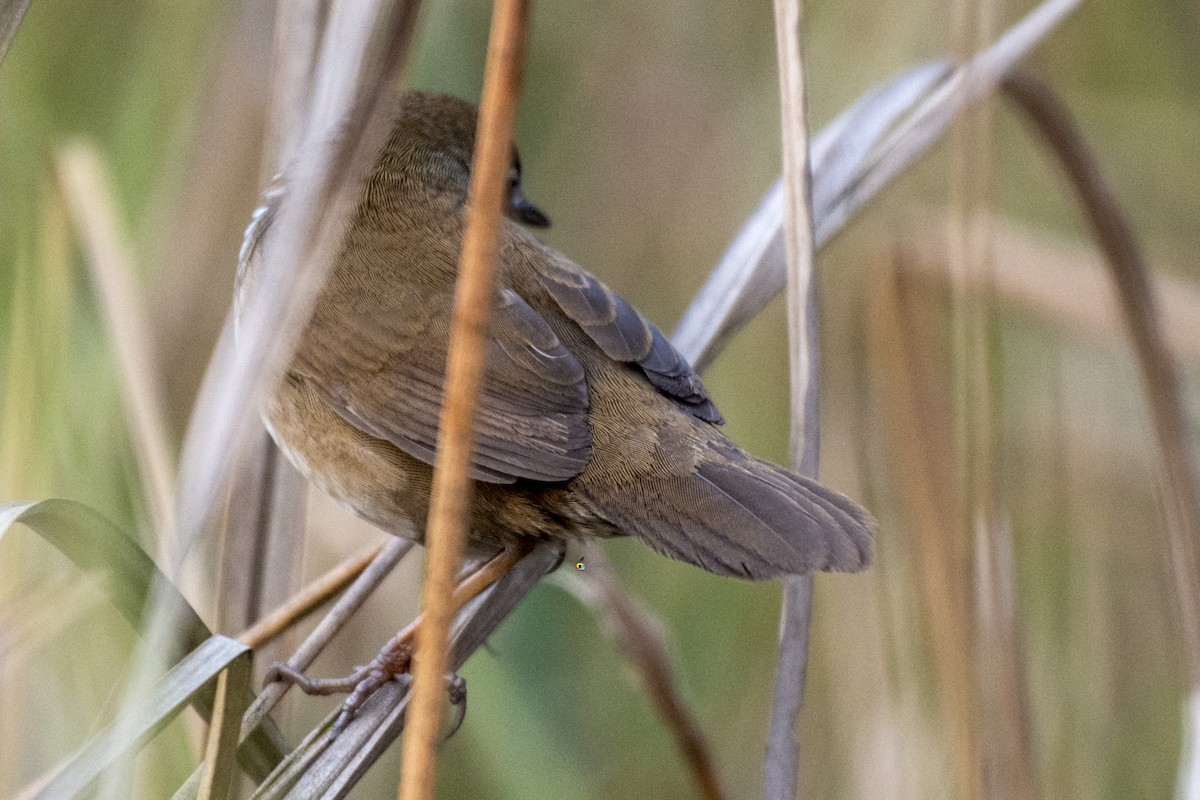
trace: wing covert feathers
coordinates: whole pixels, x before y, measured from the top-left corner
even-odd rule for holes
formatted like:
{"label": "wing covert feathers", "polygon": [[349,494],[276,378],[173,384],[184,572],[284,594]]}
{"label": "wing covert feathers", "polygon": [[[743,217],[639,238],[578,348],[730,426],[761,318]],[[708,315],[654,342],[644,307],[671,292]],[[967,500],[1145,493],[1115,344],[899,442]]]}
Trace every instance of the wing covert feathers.
{"label": "wing covert feathers", "polygon": [[580,326],[610,359],[628,363],[636,363],[656,389],[676,402],[682,410],[703,421],[721,424],[723,419],[698,377],[684,358],[652,323],[644,318],[620,296],[577,265],[565,259],[548,257],[538,263],[538,274],[542,284],[570,319]]}

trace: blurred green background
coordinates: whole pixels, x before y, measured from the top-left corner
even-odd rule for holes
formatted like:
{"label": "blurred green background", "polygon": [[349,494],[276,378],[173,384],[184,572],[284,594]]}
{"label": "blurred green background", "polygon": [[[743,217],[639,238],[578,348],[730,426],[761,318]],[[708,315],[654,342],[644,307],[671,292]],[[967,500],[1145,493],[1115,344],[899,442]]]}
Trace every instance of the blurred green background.
{"label": "blurred green background", "polygon": [[[177,442],[228,303],[241,232],[256,201],[272,39],[269,3],[35,0],[0,71],[0,501],[58,496],[83,501],[151,541],[109,338],[54,175],[54,149],[76,136],[94,142],[112,172]],[[992,305],[988,341],[994,472],[1012,539],[1016,614],[1029,707],[1029,751],[1039,797],[1067,798],[1166,797],[1174,787],[1185,685],[1162,546],[1155,451],[1129,346],[1098,310],[1091,324],[1067,319],[1015,294]],[[669,330],[780,168],[778,106],[771,4],[587,2],[536,2],[518,131],[528,195],[555,220],[545,237]],[[824,480],[871,506],[881,523],[876,567],[860,576],[819,576],[803,741],[802,796],[828,798],[959,797],[953,726],[949,726],[923,586],[923,554],[904,505],[903,457],[887,445],[894,422],[876,370],[868,303],[894,259],[945,260],[955,201],[951,149],[943,144],[868,209],[820,258]],[[552,581],[541,585],[465,668],[471,703],[465,727],[444,747],[440,795],[449,798],[695,797],[695,790],[670,738],[628,668],[586,608]],[[1079,9],[1028,62],[1070,102],[1141,236],[1155,270],[1182,279],[1181,303],[1196,297],[1200,246],[1200,6],[1182,0],[1098,1]],[[24,529],[0,537],[0,796],[12,795],[111,719],[134,636],[66,561]],[[663,618],[683,690],[709,739],[730,797],[758,796],[778,621],[778,586],[718,579],[624,540],[605,545],[621,578]],[[806,5],[811,114],[816,129],[872,85],[918,62],[958,51],[944,3],[849,4],[815,0]],[[1005,106],[997,104],[987,142],[990,206],[1008,234],[1045,257],[1044,292],[1074,290],[1055,270],[1061,260],[1097,276],[1103,269],[1057,167]],[[760,456],[786,461],[788,401],[784,306],[778,299],[724,353],[705,378],[735,439]],[[424,9],[408,83],[478,99],[489,4],[429,1]],[[336,675],[363,661],[414,612],[419,564],[406,564],[313,671]],[[313,576],[378,535],[315,495],[304,573]],[[167,796],[193,768],[183,731],[172,727],[140,765],[137,796]],[[962,367],[952,348],[951,296],[937,278],[920,283],[947,403]],[[335,702],[306,698],[292,703],[284,727],[295,742]],[[399,750],[362,783],[360,797],[393,797]],[[1195,349],[1183,360],[1192,420],[1200,418]],[[988,6],[996,31],[1016,20],[1031,4]]]}

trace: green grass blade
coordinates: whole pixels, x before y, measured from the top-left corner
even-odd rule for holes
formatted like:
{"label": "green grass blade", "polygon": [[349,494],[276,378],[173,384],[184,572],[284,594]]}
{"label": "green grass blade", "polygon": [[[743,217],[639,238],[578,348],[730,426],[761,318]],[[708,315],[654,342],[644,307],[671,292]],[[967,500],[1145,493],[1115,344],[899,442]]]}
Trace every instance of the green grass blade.
{"label": "green grass blade", "polygon": [[238,642],[223,636],[213,636],[186,657],[164,676],[138,716],[127,737],[115,736],[111,727],[95,736],[76,753],[66,765],[36,797],[41,799],[77,797],[113,762],[150,739],[204,691],[219,673],[240,660],[240,670],[248,671],[250,649]]}
{"label": "green grass blade", "polygon": [[[42,501],[20,501],[0,504],[0,538],[17,522],[27,526],[65,555],[82,571],[96,576],[113,606],[121,613],[135,630],[141,631],[152,589],[158,603],[172,603],[177,610],[178,631],[176,651],[168,660],[174,663],[212,637],[206,624],[136,542],[110,521],[87,505],[66,499],[51,499]],[[267,718],[239,751],[242,767],[260,781],[279,762],[287,748],[277,727]],[[196,697],[196,709],[206,720],[212,717],[213,693],[207,690]],[[247,685],[239,690],[238,703],[247,706],[252,695]]]}

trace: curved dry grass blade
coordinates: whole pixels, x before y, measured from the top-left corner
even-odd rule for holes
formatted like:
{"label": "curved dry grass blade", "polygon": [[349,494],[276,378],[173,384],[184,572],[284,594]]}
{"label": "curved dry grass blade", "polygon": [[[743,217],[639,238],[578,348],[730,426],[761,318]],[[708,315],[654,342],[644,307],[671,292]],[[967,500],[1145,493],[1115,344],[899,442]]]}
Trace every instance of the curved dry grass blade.
{"label": "curved dry grass blade", "polygon": [[[754,317],[786,283],[786,256],[783,239],[783,179],[777,180],[740,230],[681,319],[671,340],[698,370],[704,370],[733,334]],[[938,61],[917,67],[867,92],[816,135],[811,142],[812,190],[814,209],[828,208],[879,137],[937,83],[951,73],[949,63]]]}
{"label": "curved dry grass blade", "polygon": [[[334,711],[308,739],[294,750],[270,778],[259,787],[251,800],[310,800],[316,798],[327,800],[346,797],[365,773],[402,733],[409,694],[407,681],[390,681],[373,694],[348,726],[330,743],[327,732],[338,712]],[[456,672],[474,652],[483,645],[515,607],[542,578],[562,560],[563,543],[541,542],[498,581],[463,607],[457,616],[452,635],[449,669]]]}
{"label": "curved dry grass blade", "polygon": [[553,581],[578,599],[597,616],[601,626],[618,647],[625,652],[640,678],[647,696],[653,703],[664,723],[675,739],[684,761],[696,782],[702,797],[717,800],[728,796],[722,788],[710,747],[698,722],[681,695],[660,620],[620,583],[600,548],[592,542],[584,542],[585,560],[597,568],[589,569],[585,578],[570,570]]}
{"label": "curved dry grass blade", "polygon": [[1026,54],[1052,31],[1082,0],[1046,0],[1013,26],[990,47],[979,53],[935,88],[913,112],[880,142],[829,210],[829,215],[818,224],[820,242],[837,232],[851,216],[938,140],[962,111],[992,91]]}
{"label": "curved dry grass blade", "polygon": [[[58,177],[76,229],[82,241],[105,322],[115,352],[127,418],[155,536],[160,564],[176,564],[178,545],[174,513],[174,462],[152,347],[152,328],[133,283],[134,269],[117,211],[111,178],[100,155],[92,143],[78,140],[59,148],[55,156]],[[199,588],[198,578],[188,584]]]}
{"label": "curved dry grass blade", "polygon": [[422,594],[423,622],[417,634],[410,726],[402,744],[401,800],[426,800],[433,798],[451,624],[455,614],[453,595],[468,531],[472,486],[469,470],[474,437],[473,419],[484,370],[484,336],[493,295],[503,204],[512,162],[512,144],[529,20],[530,0],[495,0],[488,44],[461,253],[459,260],[444,382],[444,404],[438,426],[437,453],[425,538],[427,558]]}
{"label": "curved dry grass blade", "polygon": [[[13,502],[0,505],[0,538],[14,523],[21,523],[37,533],[66,556],[81,570],[96,576],[110,601],[135,630],[140,632],[152,605],[166,603],[175,607],[177,624],[166,654],[172,664],[210,638],[212,634],[202,620],[136,542],[93,509],[75,501],[52,499],[38,502]],[[261,728],[245,743],[241,753],[243,764],[252,775],[264,776],[281,760],[284,750],[282,736],[272,723]],[[200,697],[196,709],[206,720],[211,716],[212,697]],[[175,594],[163,601],[163,594]]]}
{"label": "curved dry grass blade", "polygon": [[77,797],[113,763],[127,753],[139,748],[204,691],[216,676],[232,666],[236,660],[242,662],[239,668],[248,674],[250,649],[246,646],[225,637],[212,636],[167,673],[151,695],[139,704],[132,717],[134,721],[127,736],[120,735],[123,728],[113,725],[91,739],[46,786],[34,795],[39,800]]}
{"label": "curved dry grass blade", "polygon": [[[103,516],[84,504],[64,499],[51,499],[38,502],[28,501],[0,504],[0,538],[14,523],[21,523],[37,533],[66,556],[82,571],[98,576],[109,600],[135,630],[140,630],[146,616],[152,587],[162,585],[164,591],[174,591],[172,585],[138,544]],[[173,646],[175,660],[212,635],[207,626],[182,596],[177,596],[175,601],[183,611],[177,637]]]}
{"label": "curved dry grass blade", "polygon": [[4,0],[0,6],[0,62],[1,64],[10,47],[22,20],[32,0]]}
{"label": "curved dry grass blade", "polygon": [[[1015,63],[1052,31],[1080,0],[1047,0],[1013,27],[993,45],[946,77],[939,76],[940,63],[922,66],[859,102],[860,123],[868,123],[880,134],[911,107],[910,115],[864,152],[859,145],[843,153],[831,143],[855,133],[848,122],[830,124],[828,151],[820,149],[825,131],[814,140],[813,151],[815,241],[819,249],[868,201],[933,145],[962,110],[994,88]],[[695,366],[707,365],[726,341],[750,320],[784,287],[783,248],[773,244],[776,229],[782,224],[782,196],[777,184],[750,218],[686,313],[672,340]],[[822,168],[825,157],[834,158],[837,167]],[[906,107],[891,101],[908,98]]]}
{"label": "curved dry grass blade", "polygon": [[[790,458],[793,466],[808,477],[816,477],[819,463],[819,352],[815,319],[814,228],[803,45],[803,18],[801,0],[774,0],[774,10],[781,110],[783,169],[783,237],[785,245],[791,404],[790,427]],[[779,646],[764,767],[764,794],[767,800],[789,800],[796,795],[800,754],[797,726],[803,703],[812,607],[812,574],[784,577]]]}
{"label": "curved dry grass blade", "polygon": [[[1129,221],[1068,109],[1042,81],[1027,73],[1015,73],[1004,82],[1004,90],[1024,112],[1061,163],[1070,180],[1109,265],[1129,336],[1137,357],[1165,477],[1164,496],[1166,531],[1164,554],[1174,580],[1178,625],[1193,693],[1200,687],[1200,553],[1196,552],[1200,529],[1200,476],[1191,431],[1181,397],[1181,384],[1177,369],[1163,338],[1149,269]],[[1200,761],[1200,752],[1195,751],[1184,757],[1180,780],[1198,769],[1193,763]],[[1180,791],[1196,793],[1197,787],[1180,785]]]}

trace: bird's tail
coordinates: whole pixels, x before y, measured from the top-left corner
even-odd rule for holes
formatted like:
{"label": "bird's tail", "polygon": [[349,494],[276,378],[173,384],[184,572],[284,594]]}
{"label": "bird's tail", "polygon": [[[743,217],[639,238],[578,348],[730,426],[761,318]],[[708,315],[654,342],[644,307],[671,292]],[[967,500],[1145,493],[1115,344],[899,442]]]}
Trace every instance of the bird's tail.
{"label": "bird's tail", "polygon": [[762,579],[821,570],[851,572],[865,568],[871,562],[874,520],[866,510],[837,492],[773,464],[734,449],[714,459],[701,461],[691,474],[641,480],[633,491],[643,494],[638,503],[597,503],[603,514],[629,534],[636,535],[658,552],[719,574],[743,578]]}

